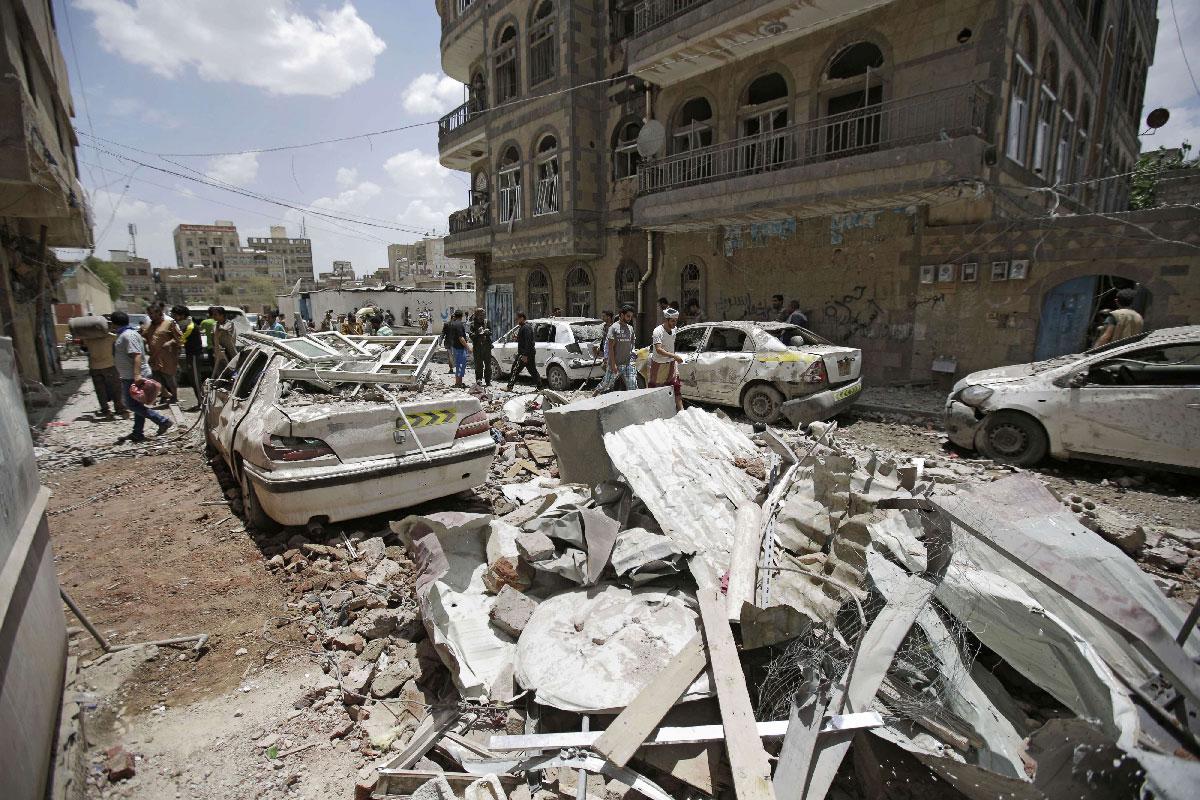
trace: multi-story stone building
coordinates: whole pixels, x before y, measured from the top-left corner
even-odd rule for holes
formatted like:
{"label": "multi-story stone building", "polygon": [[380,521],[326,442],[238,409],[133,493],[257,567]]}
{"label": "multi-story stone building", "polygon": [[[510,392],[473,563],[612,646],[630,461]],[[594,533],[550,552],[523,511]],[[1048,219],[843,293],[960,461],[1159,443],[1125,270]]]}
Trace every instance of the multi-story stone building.
{"label": "multi-story stone building", "polygon": [[230,282],[248,281],[254,279],[268,279],[278,288],[285,288],[288,282],[286,273],[285,258],[281,253],[254,249],[240,249],[224,254],[226,280]]}
{"label": "multi-story stone building", "polygon": [[283,260],[284,282],[289,288],[299,280],[311,282],[314,277],[311,240],[307,238],[293,238],[289,237],[285,226],[270,226],[270,237],[247,237],[248,249],[278,254]]}
{"label": "multi-story stone building", "polygon": [[156,296],[155,272],[149,259],[132,255],[126,250],[109,250],[109,261],[121,270],[122,278],[122,287],[119,297],[121,307],[127,310],[140,313],[146,304],[154,300]]}
{"label": "multi-story stone building", "polygon": [[226,280],[225,261],[225,254],[238,251],[241,247],[237,229],[232,221],[218,220],[212,225],[196,224],[181,224],[176,227],[173,234],[176,256],[176,265],[183,267],[201,265],[212,269],[215,282],[219,283]]}
{"label": "multi-story stone building", "polygon": [[388,263],[392,281],[396,283],[411,283],[427,279],[473,273],[474,267],[474,260],[470,258],[451,257],[446,254],[444,237],[428,238],[409,244],[393,244],[388,246]]}
{"label": "multi-story stone building", "polygon": [[170,269],[159,269],[154,272],[158,283],[159,299],[168,304],[201,305],[212,304],[215,300],[215,286],[213,269],[209,267],[195,266]]}
{"label": "multi-story stone building", "polygon": [[[1129,173],[1139,153],[1139,115],[1157,27],[1153,0],[1034,3],[1011,0],[848,0],[834,5],[775,0],[651,0],[607,3],[568,0],[440,0],[442,69],[468,86],[469,99],[439,122],[440,163],[469,174],[468,206],[450,216],[447,255],[474,258],[481,300],[500,324],[518,307],[538,316],[560,306],[569,314],[592,315],[627,302],[637,305],[642,337],[657,323],[655,299],[665,297],[710,319],[766,318],[773,293],[797,298],[816,331],[863,348],[869,377],[894,381],[929,380],[934,363],[957,362],[958,371],[994,364],[996,353],[948,333],[953,320],[984,321],[981,339],[996,338],[992,327],[1020,328],[1018,359],[1049,349],[1080,346],[1105,288],[1145,273],[1124,268],[1117,238],[1109,245],[1110,263],[1036,250],[1028,221],[1125,210]],[[1162,291],[1149,310],[1152,325],[1186,318],[1181,292]],[[946,251],[944,232],[999,227],[991,242],[962,236],[962,249]],[[1189,268],[1161,275],[1165,288],[1185,279]],[[1197,259],[1181,245],[1159,257]],[[1049,339],[1064,325],[1073,331],[1069,344]],[[1062,291],[1075,298],[1063,319]]]}

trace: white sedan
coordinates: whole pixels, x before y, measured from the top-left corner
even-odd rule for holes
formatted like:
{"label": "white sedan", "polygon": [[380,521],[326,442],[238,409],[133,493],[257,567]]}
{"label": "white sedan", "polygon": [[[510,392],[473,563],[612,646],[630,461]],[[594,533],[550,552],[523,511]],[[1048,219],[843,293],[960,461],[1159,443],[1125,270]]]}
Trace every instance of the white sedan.
{"label": "white sedan", "polygon": [[[554,317],[529,320],[534,330],[536,367],[551,389],[558,391],[569,390],[573,384],[590,379],[598,380],[604,376],[604,365],[594,350],[600,346],[603,322],[597,319],[578,317]],[[516,333],[518,329],[514,327],[496,341],[492,351],[492,373],[498,377],[506,377],[513,366],[517,355]]]}
{"label": "white sedan", "polygon": [[950,440],[961,447],[975,449],[996,460],[1021,465],[1034,464],[1048,454],[1061,460],[1075,457],[1188,470],[1200,469],[1200,325],[1144,333],[1083,353],[973,373],[957,382],[947,400],[944,423]]}

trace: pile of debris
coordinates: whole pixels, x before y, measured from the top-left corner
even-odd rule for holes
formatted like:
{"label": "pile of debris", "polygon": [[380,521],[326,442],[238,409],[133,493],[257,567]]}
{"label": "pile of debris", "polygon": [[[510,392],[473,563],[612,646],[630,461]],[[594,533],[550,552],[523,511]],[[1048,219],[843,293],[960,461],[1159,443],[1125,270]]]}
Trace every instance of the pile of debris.
{"label": "pile of debris", "polygon": [[653,389],[536,408],[520,397],[495,420],[495,435],[503,442],[495,513],[442,512],[393,521],[383,535],[330,546],[298,538],[278,543],[271,562],[296,580],[298,622],[327,665],[329,678],[302,702],[329,709],[364,757],[378,760],[359,786],[360,797],[499,798],[537,796],[687,798],[957,797],[961,798],[1190,798],[1200,778],[1195,709],[1200,699],[1199,638],[1187,638],[1194,623],[1125,553],[1079,521],[1090,518],[1022,472],[974,484],[927,475],[920,465],[849,453],[836,443],[836,425],[814,424],[788,441],[695,408],[676,413],[669,389]]}

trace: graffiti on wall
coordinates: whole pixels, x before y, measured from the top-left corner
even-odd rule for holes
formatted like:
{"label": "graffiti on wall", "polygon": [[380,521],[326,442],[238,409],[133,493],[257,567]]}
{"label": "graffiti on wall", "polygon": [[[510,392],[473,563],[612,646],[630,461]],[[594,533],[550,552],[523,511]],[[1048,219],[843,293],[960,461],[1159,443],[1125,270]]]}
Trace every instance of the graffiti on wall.
{"label": "graffiti on wall", "polygon": [[771,318],[775,315],[769,299],[754,299],[749,292],[733,295],[727,295],[722,292],[717,297],[717,312],[721,320],[761,320]]}
{"label": "graffiti on wall", "polygon": [[863,228],[875,229],[878,218],[884,213],[881,209],[871,211],[859,211],[840,214],[834,214],[830,216],[830,244],[834,246],[843,244],[845,233],[851,230]]}
{"label": "graffiti on wall", "polygon": [[873,291],[868,298],[866,285],[857,285],[851,292],[829,300],[823,305],[820,323],[821,332],[838,341],[848,341],[854,339],[876,339],[890,341],[901,341],[909,339],[912,333],[912,324],[907,322],[891,322],[889,313],[878,301]]}
{"label": "graffiti on wall", "polygon": [[775,241],[785,241],[793,237],[797,231],[797,223],[794,217],[760,223],[754,223],[747,226],[725,226],[724,231],[724,250],[726,257],[731,257],[740,249],[766,246]]}

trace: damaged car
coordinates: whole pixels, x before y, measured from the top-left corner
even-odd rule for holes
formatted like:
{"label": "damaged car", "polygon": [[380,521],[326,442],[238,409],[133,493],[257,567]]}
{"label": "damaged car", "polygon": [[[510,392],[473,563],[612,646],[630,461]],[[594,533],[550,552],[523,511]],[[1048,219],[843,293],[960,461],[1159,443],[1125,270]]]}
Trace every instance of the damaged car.
{"label": "damaged car", "polygon": [[[741,408],[752,422],[771,424],[783,417],[796,426],[833,417],[853,405],[862,389],[860,349],[837,345],[806,329],[785,323],[740,321],[688,324],[677,329],[675,351],[686,359],[678,367],[684,400]],[[649,357],[649,347],[637,351],[637,369],[644,379]]]}
{"label": "damaged car", "polygon": [[319,355],[320,335],[277,341],[249,334],[247,344],[217,378],[208,382],[204,422],[208,454],[220,457],[240,485],[245,513],[252,525],[266,530],[281,525],[303,526],[312,520],[334,522],[396,510],[482,486],[496,450],[487,416],[476,397],[422,389],[422,375],[434,337],[412,337],[411,352],[424,348],[412,387],[402,388],[402,352],[406,339],[377,345],[378,359],[372,362],[368,346],[339,336],[339,345],[363,350],[360,359],[305,370],[293,356],[305,346]]}
{"label": "damaged car", "polygon": [[[602,338],[603,322],[597,319],[580,317],[554,317],[528,320],[534,331],[535,343],[535,364],[540,375],[544,376],[549,387],[556,391],[565,391],[586,380],[602,378],[604,371],[603,363],[597,352]],[[506,378],[513,367],[517,356],[516,334],[519,328],[515,327],[494,343],[492,354],[492,373],[499,378]]]}
{"label": "damaged car", "polygon": [[1200,325],[1147,332],[1085,352],[1042,361],[975,372],[958,381],[947,399],[944,422],[949,440],[960,447],[978,451],[995,460],[1018,465],[1033,465],[1048,455],[1060,459],[1078,458],[1145,465],[1190,471],[1200,469]]}

